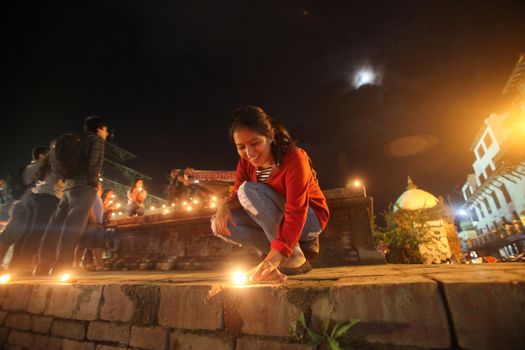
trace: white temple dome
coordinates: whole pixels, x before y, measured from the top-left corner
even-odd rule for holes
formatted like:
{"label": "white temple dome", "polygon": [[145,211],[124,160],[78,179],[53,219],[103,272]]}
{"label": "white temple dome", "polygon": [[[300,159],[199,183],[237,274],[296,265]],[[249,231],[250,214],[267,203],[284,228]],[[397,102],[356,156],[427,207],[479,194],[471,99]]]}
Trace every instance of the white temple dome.
{"label": "white temple dome", "polygon": [[433,208],[438,204],[439,200],[435,196],[428,192],[417,188],[410,177],[408,177],[408,184],[407,189],[397,200],[395,204],[394,211],[397,211],[398,209],[409,210],[417,210]]}

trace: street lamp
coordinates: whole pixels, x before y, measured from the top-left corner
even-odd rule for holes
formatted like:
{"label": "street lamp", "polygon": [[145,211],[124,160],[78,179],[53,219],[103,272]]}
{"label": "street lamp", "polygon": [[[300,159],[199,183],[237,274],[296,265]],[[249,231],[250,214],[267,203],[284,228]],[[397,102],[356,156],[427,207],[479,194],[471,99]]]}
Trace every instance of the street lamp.
{"label": "street lamp", "polygon": [[[366,200],[368,198],[367,196],[366,187],[364,183],[360,180],[358,179],[349,179],[347,183],[347,188],[353,187],[356,188],[362,188],[363,196]],[[367,200],[368,204],[367,209],[370,219],[371,220],[373,220],[373,212],[374,214],[373,202],[371,198]]]}
{"label": "street lamp", "polygon": [[356,180],[350,181],[350,185],[353,187],[357,188],[361,187],[363,191],[363,196],[366,197],[367,197],[366,188],[364,184],[361,180],[357,179],[354,179]]}

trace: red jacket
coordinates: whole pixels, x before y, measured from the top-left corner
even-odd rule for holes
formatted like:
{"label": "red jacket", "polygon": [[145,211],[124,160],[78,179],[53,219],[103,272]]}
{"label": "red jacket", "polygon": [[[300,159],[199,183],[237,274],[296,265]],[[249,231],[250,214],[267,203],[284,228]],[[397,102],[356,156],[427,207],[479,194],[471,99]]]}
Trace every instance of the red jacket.
{"label": "red jacket", "polygon": [[[282,164],[272,171],[267,185],[286,199],[283,219],[280,224],[277,236],[271,243],[271,248],[277,250],[285,257],[289,257],[293,248],[298,241],[306,221],[309,206],[311,206],[323,230],[326,226],[330,215],[326,200],[317,182],[308,156],[305,151],[297,147],[292,147],[284,156]],[[228,201],[236,200],[238,187],[245,181],[256,182],[256,168],[247,160],[240,158],[237,166],[234,191]]]}

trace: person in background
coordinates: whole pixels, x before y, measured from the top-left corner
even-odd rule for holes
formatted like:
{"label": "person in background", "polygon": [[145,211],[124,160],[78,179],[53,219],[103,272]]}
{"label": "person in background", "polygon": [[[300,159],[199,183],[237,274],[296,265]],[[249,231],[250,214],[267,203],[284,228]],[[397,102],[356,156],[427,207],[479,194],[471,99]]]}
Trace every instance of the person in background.
{"label": "person in background", "polygon": [[5,214],[4,210],[6,206],[8,201],[7,196],[5,189],[5,181],[4,179],[0,179],[0,221],[3,221],[5,216]]}
{"label": "person in background", "polygon": [[116,211],[121,209],[121,203],[118,202],[118,199],[113,189],[107,189],[102,192],[101,198],[103,202],[104,211],[103,220],[103,226],[105,227],[106,253],[106,266],[111,266],[112,263],[118,260],[118,254],[120,247],[120,241],[114,228],[109,228],[107,227],[115,212]]}
{"label": "person in background", "polygon": [[[105,230],[103,224],[103,219],[104,209],[103,202],[101,198],[102,193],[102,184],[99,182],[95,199],[89,213],[89,218],[84,233],[80,238],[79,243],[75,251],[75,266],[80,267],[80,263],[83,256],[87,255],[92,253],[95,272],[104,270],[103,253],[106,246],[105,235]],[[90,266],[87,263],[83,266]]]}
{"label": "person in background", "polygon": [[105,141],[108,135],[108,126],[100,116],[89,116],[84,121],[84,133],[80,140],[80,158],[75,168],[75,173],[65,180],[64,195],[60,201],[48,224],[39,249],[38,262],[33,272],[34,275],[57,275],[71,270],[74,262],[74,253],[78,240],[85,230],[89,216],[89,212],[97,195],[97,189],[104,160]]}
{"label": "person in background", "polygon": [[21,248],[21,262],[17,268],[19,274],[30,274],[36,261],[36,257],[40,243],[45,231],[46,226],[59,201],[63,195],[63,191],[64,183],[56,173],[52,171],[48,156],[46,156],[43,160],[41,165],[37,173],[37,178],[41,179],[36,184],[32,189],[27,201],[27,205],[28,211],[32,213],[32,216],[27,218],[28,222],[28,229],[22,240],[20,240]]}
{"label": "person in background", "polygon": [[138,178],[134,181],[133,185],[128,192],[128,214],[131,218],[131,216],[140,216],[144,215],[144,203],[147,197],[147,193],[143,187],[144,185],[142,178]]}
{"label": "person in background", "polygon": [[234,118],[230,128],[230,135],[240,157],[238,162],[233,194],[218,209],[211,222],[211,228],[214,234],[226,240],[252,246],[263,252],[269,251],[263,261],[248,273],[252,281],[264,280],[283,281],[287,275],[306,273],[312,269],[309,261],[319,252],[319,235],[326,226],[329,218],[329,210],[324,196],[320,188],[310,160],[306,152],[297,146],[285,128],[270,118],[261,108],[253,106],[244,106],[234,111]]}
{"label": "person in background", "polygon": [[103,204],[103,225],[107,225],[107,224],[111,219],[112,214],[119,209],[120,209],[121,205],[117,200],[115,192],[111,189],[105,189],[102,193],[101,197]]}
{"label": "person in background", "polygon": [[28,186],[32,186],[37,180],[37,173],[46,155],[48,154],[49,148],[44,146],[36,146],[32,151],[33,160],[26,167],[23,173],[23,179],[24,185]]}
{"label": "person in background", "polygon": [[[14,201],[10,209],[9,218],[8,222],[0,236],[0,260],[2,262],[10,246],[20,240],[25,235],[33,215],[33,213],[27,204],[31,193],[30,189],[35,185],[37,178],[37,173],[49,149],[43,146],[35,146],[32,151],[32,160],[28,165],[24,167],[22,173],[18,172],[8,179],[8,184],[9,190]],[[21,253],[21,244],[15,245],[11,262],[14,264],[21,263],[22,258]]]}

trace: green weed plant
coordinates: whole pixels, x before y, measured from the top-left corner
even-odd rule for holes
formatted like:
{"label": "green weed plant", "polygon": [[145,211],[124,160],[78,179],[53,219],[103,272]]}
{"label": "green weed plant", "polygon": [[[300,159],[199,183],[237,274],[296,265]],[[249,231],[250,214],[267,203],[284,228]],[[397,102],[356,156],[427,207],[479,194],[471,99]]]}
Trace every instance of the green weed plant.
{"label": "green weed plant", "polygon": [[335,350],[341,350],[339,342],[337,339],[346,333],[359,322],[359,319],[355,319],[345,322],[337,322],[331,327],[331,323],[329,319],[323,320],[322,319],[320,332],[314,330],[309,327],[306,322],[304,313],[301,314],[298,320],[291,322],[290,327],[290,331],[297,341],[302,341],[307,340],[309,346],[317,348]]}

